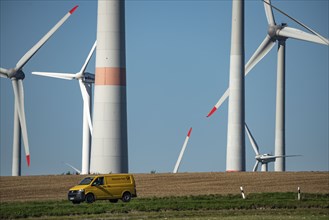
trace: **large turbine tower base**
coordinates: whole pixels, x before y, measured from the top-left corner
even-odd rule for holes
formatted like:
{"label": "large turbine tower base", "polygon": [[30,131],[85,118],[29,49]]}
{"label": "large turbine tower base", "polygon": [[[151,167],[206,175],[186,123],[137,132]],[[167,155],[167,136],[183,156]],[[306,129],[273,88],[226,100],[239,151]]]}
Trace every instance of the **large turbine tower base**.
{"label": "large turbine tower base", "polygon": [[125,12],[124,14],[125,1],[119,0],[98,0],[97,32],[96,66],[95,77],[94,102],[93,131],[91,155],[90,173],[124,173],[128,172],[128,152],[127,129],[126,89],[126,72],[125,49]]}
{"label": "large turbine tower base", "polygon": [[245,171],[245,149],[244,116],[244,71],[245,73],[244,64],[244,0],[234,0],[232,4],[232,23],[231,44],[230,67],[230,83],[229,81],[230,94],[228,110],[228,122],[227,145],[226,171],[230,172],[239,171]]}

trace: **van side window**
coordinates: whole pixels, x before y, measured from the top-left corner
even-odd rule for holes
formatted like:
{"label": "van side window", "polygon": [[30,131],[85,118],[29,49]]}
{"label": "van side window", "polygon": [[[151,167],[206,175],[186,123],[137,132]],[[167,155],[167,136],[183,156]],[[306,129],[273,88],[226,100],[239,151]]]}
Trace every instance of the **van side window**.
{"label": "van side window", "polygon": [[93,185],[104,185],[104,177],[98,177],[93,183]]}

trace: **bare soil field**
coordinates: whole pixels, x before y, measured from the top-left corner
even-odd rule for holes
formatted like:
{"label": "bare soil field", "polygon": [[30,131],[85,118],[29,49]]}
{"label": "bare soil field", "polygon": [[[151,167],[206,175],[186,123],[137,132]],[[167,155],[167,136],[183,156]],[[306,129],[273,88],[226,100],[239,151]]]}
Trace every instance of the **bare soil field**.
{"label": "bare soil field", "polygon": [[[243,172],[239,173],[193,173],[163,174],[134,174],[136,182],[138,197],[142,198],[151,197],[183,196],[194,195],[225,194],[240,194],[240,186],[243,186],[246,194],[252,193],[273,192],[293,192],[297,191],[297,187],[301,188],[302,193],[329,193],[329,172],[269,172],[265,173],[257,172]],[[61,200],[67,199],[67,192],[69,188],[79,183],[85,177],[77,175],[54,175],[52,176],[33,176],[11,177],[0,177],[0,202],[19,201]]]}

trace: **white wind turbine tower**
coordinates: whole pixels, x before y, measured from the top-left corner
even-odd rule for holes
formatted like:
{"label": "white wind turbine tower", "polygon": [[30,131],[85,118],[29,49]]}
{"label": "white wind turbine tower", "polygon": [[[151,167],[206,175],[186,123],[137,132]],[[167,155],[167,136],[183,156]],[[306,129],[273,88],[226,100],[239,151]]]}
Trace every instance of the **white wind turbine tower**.
{"label": "white wind turbine tower", "polygon": [[229,100],[228,109],[227,143],[226,162],[226,171],[230,172],[241,171],[245,171],[245,140],[244,129],[245,107],[245,94],[244,71],[245,73],[244,65],[245,61],[244,30],[244,0],[232,0],[232,18],[231,39],[230,62],[230,66],[229,85],[231,89],[231,95]]}
{"label": "white wind turbine tower", "polygon": [[[275,7],[270,4],[270,0],[264,0],[264,6],[268,24],[268,32],[264,40],[252,56],[245,66],[245,75],[247,75],[252,68],[274,47],[276,41],[279,41],[278,50],[277,79],[277,94],[276,115],[275,154],[281,155],[285,155],[285,112],[284,114],[285,106],[285,41],[289,38],[311,42],[320,44],[329,45],[329,41],[325,38],[313,30]],[[291,19],[312,33],[312,34],[293,28],[288,27],[286,24],[278,25],[275,22],[273,14],[272,7]],[[223,95],[206,117],[210,117],[222,104],[230,94],[230,92],[228,88]],[[285,162],[284,158],[279,158],[275,164],[275,171],[285,171]]]}
{"label": "white wind turbine tower", "polygon": [[246,131],[251,144],[256,155],[255,157],[256,161],[255,166],[254,164],[253,172],[257,171],[259,163],[261,163],[261,171],[268,171],[268,163],[271,162],[275,162],[277,158],[291,157],[300,156],[298,155],[278,155],[264,154],[260,154],[259,152],[259,148],[247,125],[246,123],[245,125],[245,129]]}
{"label": "white wind turbine tower", "polygon": [[79,84],[83,100],[83,130],[82,151],[82,165],[81,174],[89,174],[90,164],[90,145],[92,132],[91,111],[91,93],[92,85],[95,80],[94,74],[89,73],[85,71],[88,64],[91,58],[96,47],[96,40],[88,55],[80,71],[74,74],[70,73],[62,73],[40,72],[32,72],[32,74],[37,75],[56,78],[62,79],[69,80],[75,79],[79,81]]}
{"label": "white wind turbine tower", "polygon": [[21,136],[22,136],[25,149],[26,158],[28,166],[30,166],[30,157],[28,137],[27,129],[26,124],[24,102],[24,94],[23,81],[25,77],[23,70],[23,68],[25,65],[32,57],[46,42],[56,31],[70,16],[74,12],[78,6],[75,6],[45,35],[18,61],[15,67],[10,69],[0,68],[0,77],[11,79],[13,88],[15,100],[14,115],[13,147],[12,175],[13,176],[21,176]]}

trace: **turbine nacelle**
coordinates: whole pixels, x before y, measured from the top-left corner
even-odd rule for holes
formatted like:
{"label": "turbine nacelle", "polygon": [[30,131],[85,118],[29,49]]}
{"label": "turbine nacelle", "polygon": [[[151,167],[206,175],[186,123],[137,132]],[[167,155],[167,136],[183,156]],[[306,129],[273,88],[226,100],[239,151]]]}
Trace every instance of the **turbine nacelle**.
{"label": "turbine nacelle", "polygon": [[[82,80],[82,82],[87,83],[94,83],[95,79],[95,75],[91,73],[87,72],[82,72],[84,73],[79,72],[75,74],[63,74],[63,76],[60,76],[60,74],[56,75],[58,76],[57,78],[60,78],[70,80],[74,79],[78,80]],[[56,78],[56,76],[55,74],[48,74],[48,76],[50,76],[52,75],[52,77]],[[35,72],[33,74],[37,73],[39,72]],[[47,74],[43,74],[46,76],[47,76]],[[40,74],[35,74],[38,75],[42,75]]]}
{"label": "turbine nacelle", "polygon": [[288,39],[288,37],[282,36],[279,34],[281,30],[282,30],[287,27],[289,26],[285,23],[280,24],[282,25],[269,25],[267,33],[270,37],[273,42],[277,41],[284,40]]}
{"label": "turbine nacelle", "polygon": [[82,81],[86,83],[94,83],[95,81],[95,75],[91,73],[87,72],[86,71],[83,75]]}
{"label": "turbine nacelle", "polygon": [[256,160],[262,163],[264,163],[275,162],[276,158],[276,157],[270,154],[264,154],[260,155],[256,155],[255,158]]}
{"label": "turbine nacelle", "polygon": [[267,34],[268,32],[268,34],[271,38],[272,39],[275,41],[277,39],[278,33],[283,27],[284,29],[284,26],[278,25],[270,25],[269,23]]}
{"label": "turbine nacelle", "polygon": [[8,78],[13,79],[20,80],[24,80],[25,78],[25,73],[21,70],[16,71],[15,69],[10,69],[9,71]]}
{"label": "turbine nacelle", "polygon": [[23,80],[25,78],[25,74],[24,73],[21,69],[19,70],[15,69],[17,68],[4,69],[6,68],[1,68],[0,75],[1,77],[6,78],[12,79]]}

